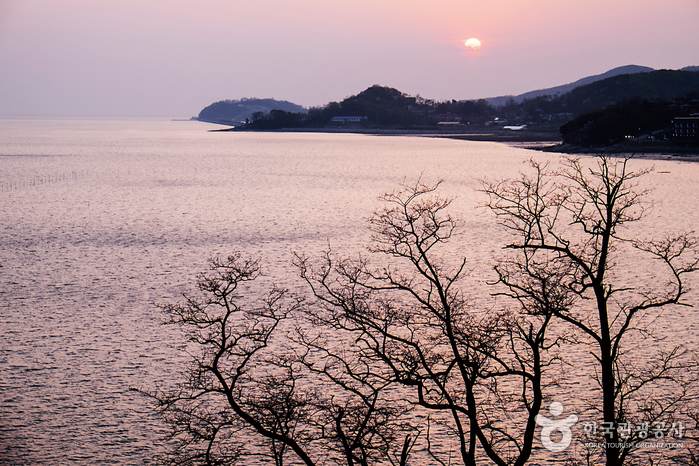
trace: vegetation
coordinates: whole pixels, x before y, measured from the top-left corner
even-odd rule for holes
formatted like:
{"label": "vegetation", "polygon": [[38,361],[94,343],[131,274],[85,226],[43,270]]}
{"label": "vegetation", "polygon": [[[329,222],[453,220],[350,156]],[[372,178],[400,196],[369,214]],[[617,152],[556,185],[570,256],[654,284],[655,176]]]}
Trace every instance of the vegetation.
{"label": "vegetation", "polygon": [[376,127],[411,127],[432,124],[428,117],[431,106],[421,98],[409,96],[393,88],[375,85],[358,94],[349,97],[340,102],[331,102],[321,108],[313,108],[309,109],[308,126],[322,126],[331,123],[334,116],[357,116],[366,117],[365,126]]}
{"label": "vegetation", "polygon": [[[556,96],[540,96],[517,103],[513,101],[499,108],[498,117],[520,123],[537,122],[542,123],[546,120],[562,125],[572,120],[568,127],[560,127],[565,142],[581,145],[603,145],[620,140],[629,135],[635,136],[654,131],[670,128],[673,117],[683,115],[683,109],[678,105],[697,98],[699,94],[699,73],[690,71],[659,70],[650,72],[620,75],[577,87],[569,92]],[[596,121],[581,133],[576,130],[591,121]]]}
{"label": "vegetation", "polygon": [[[617,75],[573,88],[569,92],[553,95],[540,95],[517,102],[512,98],[501,106],[493,106],[487,100],[453,101],[437,102],[407,95],[393,88],[375,85],[340,102],[331,102],[322,107],[312,107],[308,111],[288,102],[280,102],[269,99],[248,99],[218,102],[202,110],[198,118],[205,121],[233,124],[243,130],[273,130],[297,128],[333,128],[342,130],[381,129],[444,130],[440,122],[448,122],[458,129],[468,125],[472,128],[485,126],[524,125],[531,129],[559,130],[565,144],[580,147],[603,147],[641,136],[654,140],[671,140],[673,118],[698,111],[699,89],[699,72],[687,70],[661,70]],[[354,117],[360,120],[354,121],[334,117]]]}
{"label": "vegetation", "polygon": [[569,92],[560,96],[556,100],[561,110],[571,112],[576,116],[627,100],[637,98],[653,101],[658,100],[672,100],[686,95],[691,92],[699,92],[699,72],[668,70],[657,70],[652,72],[621,75],[617,76],[576,88]]}
{"label": "vegetation", "polygon": [[254,113],[259,112],[263,115],[270,112],[275,109],[293,113],[304,113],[305,109],[301,106],[292,103],[287,101],[280,101],[273,99],[248,99],[244,98],[239,100],[228,100],[216,102],[204,108],[199,114],[197,120],[225,124],[237,124],[246,119],[250,119]]}
{"label": "vegetation", "polygon": [[499,117],[500,112],[485,100],[483,99],[472,101],[456,101],[437,103],[435,110],[435,114],[442,115],[447,119],[451,118],[454,116],[458,117],[462,122],[472,124],[472,123],[481,124]]}
{"label": "vegetation", "polygon": [[649,135],[657,131],[668,130],[674,117],[679,115],[678,108],[667,101],[651,101],[634,98],[583,115],[561,126],[560,130],[564,143],[587,147],[603,146],[620,142],[629,137],[638,137],[642,135]]}
{"label": "vegetation", "polygon": [[635,65],[626,65],[617,67],[599,75],[588,76],[580,79],[574,82],[558,86],[551,88],[531,91],[515,96],[505,96],[489,98],[487,100],[497,106],[501,106],[507,103],[507,100],[511,98],[517,103],[521,103],[525,99],[532,99],[543,96],[560,96],[578,87],[622,74],[631,74],[656,71],[653,68]]}
{"label": "vegetation", "polygon": [[253,119],[247,123],[246,127],[250,129],[269,130],[285,128],[299,128],[304,126],[306,115],[302,113],[287,112],[283,110],[275,109],[266,114],[260,111],[253,113]]}
{"label": "vegetation", "polygon": [[[587,452],[586,464],[656,464],[660,459],[691,464],[699,439],[686,435],[685,450],[638,450],[644,435],[635,429],[625,434],[621,425],[666,421],[696,428],[697,413],[697,361],[680,346],[661,349],[649,323],[661,321],[663,308],[685,304],[686,276],[698,270],[699,246],[690,234],[673,235],[657,240],[633,239],[633,226],[645,216],[646,193],[635,184],[646,172],[630,172],[627,159],[616,162],[602,156],[591,170],[571,158],[560,172],[532,162],[532,174],[517,179],[483,183],[483,191],[490,196],[489,207],[514,239],[505,247],[510,253],[497,261],[494,294],[506,300],[476,308],[467,302],[468,279],[466,259],[454,255],[458,223],[449,213],[450,201],[437,195],[438,185],[417,184],[383,196],[385,207],[373,215],[369,223],[375,239],[367,255],[343,257],[329,250],[318,259],[297,255],[296,264],[312,295],[304,299],[277,288],[260,294],[253,283],[261,271],[258,263],[235,254],[225,260],[213,259],[210,270],[198,278],[201,296],[162,306],[171,323],[182,326],[192,344],[193,361],[186,377],[172,389],[151,394],[177,442],[166,461],[176,464],[234,464],[255,456],[283,463],[364,465],[417,463],[523,465],[530,461],[538,443],[537,427],[544,404],[557,395],[560,365],[572,364],[599,386],[576,396],[600,423],[610,427],[593,434],[606,448]],[[645,255],[652,259],[646,274],[622,278],[616,267],[640,268]],[[588,359],[567,360],[564,350],[581,346]],[[641,340],[644,351],[633,348]],[[452,452],[448,438],[457,442]]]}
{"label": "vegetation", "polygon": [[[546,352],[559,342],[545,339],[550,317],[504,310],[487,314],[469,307],[464,289],[465,258],[449,264],[442,260],[444,246],[456,230],[456,221],[446,213],[450,200],[430,196],[438,187],[419,184],[384,196],[386,208],[372,216],[371,227],[377,238],[372,251],[390,258],[388,263],[375,266],[363,258],[348,259],[336,258],[329,252],[315,268],[306,258],[299,258],[299,268],[319,301],[312,311],[314,326],[348,334],[365,355],[368,370],[380,373],[391,385],[400,387],[411,403],[424,409],[428,418],[444,424],[447,433],[456,437],[461,464],[470,465],[488,458],[495,464],[523,465],[529,460],[532,450],[537,416],[543,404],[543,374],[556,359]],[[429,452],[436,462],[447,462],[449,457],[442,453]]]}
{"label": "vegetation", "polygon": [[[648,206],[643,197],[648,193],[636,189],[636,180],[648,172],[630,172],[626,159],[617,163],[601,156],[596,167],[587,170],[577,159],[568,159],[566,167],[558,173],[533,162],[534,175],[511,181],[485,184],[484,190],[490,197],[489,206],[497,215],[502,225],[513,233],[514,239],[507,247],[515,253],[496,267],[500,282],[509,290],[506,294],[520,302],[525,309],[539,310],[543,304],[549,305],[544,314],[566,323],[582,336],[579,343],[589,345],[594,358],[589,371],[599,385],[599,392],[594,394],[591,404],[609,426],[676,421],[674,409],[684,404],[696,408],[698,382],[687,374],[697,370],[698,361],[680,345],[638,353],[631,350],[640,341],[653,346],[658,341],[647,326],[638,325],[648,317],[658,318],[662,309],[672,305],[691,305],[683,299],[686,293],[683,277],[699,269],[699,249],[695,238],[688,234],[671,235],[662,239],[646,241],[632,237],[631,225],[643,218]],[[635,430],[625,435],[615,428],[601,435],[607,466],[622,466],[643,439]],[[630,285],[628,277],[613,273],[624,262],[625,256],[634,256],[632,249],[642,253],[634,257],[638,264],[646,255],[656,263],[655,282],[645,283],[636,278]]]}

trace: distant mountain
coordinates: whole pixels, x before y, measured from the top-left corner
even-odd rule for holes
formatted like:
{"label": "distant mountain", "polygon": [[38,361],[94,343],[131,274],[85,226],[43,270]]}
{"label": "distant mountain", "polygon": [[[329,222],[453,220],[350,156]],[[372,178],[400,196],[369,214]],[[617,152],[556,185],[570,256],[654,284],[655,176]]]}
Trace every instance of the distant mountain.
{"label": "distant mountain", "polygon": [[273,99],[244,98],[239,100],[227,100],[216,102],[204,108],[195,119],[201,121],[215,123],[236,125],[248,119],[253,120],[253,115],[260,111],[263,114],[267,114],[274,110],[282,110],[286,112],[299,113],[306,113],[307,109],[299,105],[286,101],[280,101]]}
{"label": "distant mountain", "polygon": [[569,92],[560,96],[556,100],[558,107],[563,111],[579,115],[633,98],[637,98],[649,100],[670,100],[685,96],[689,93],[699,91],[699,72],[675,70],[658,70],[650,72],[618,75],[575,88]]}
{"label": "distant mountain", "polygon": [[[520,103],[525,99],[532,99],[539,96],[548,95],[553,96],[567,93],[578,87],[619,75],[628,74],[642,73],[654,71],[654,69],[649,67],[634,65],[627,65],[612,69],[602,74],[590,76],[580,79],[572,83],[567,84],[545,89],[531,91],[515,96],[502,96],[484,99],[495,107],[506,105],[512,99],[516,103]],[[691,71],[698,71],[696,70],[689,70],[689,68],[699,68],[699,67],[687,67],[682,70]]]}

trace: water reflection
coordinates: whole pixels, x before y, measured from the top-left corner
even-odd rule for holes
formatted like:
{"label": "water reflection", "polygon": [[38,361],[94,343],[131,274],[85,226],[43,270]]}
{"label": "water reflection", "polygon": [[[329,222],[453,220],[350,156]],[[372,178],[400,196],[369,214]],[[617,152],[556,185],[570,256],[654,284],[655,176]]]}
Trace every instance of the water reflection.
{"label": "water reflection", "polygon": [[[194,277],[212,255],[238,250],[261,257],[267,280],[283,286],[298,287],[296,272],[290,267],[291,253],[297,249],[313,254],[330,245],[350,252],[370,240],[364,221],[378,205],[377,196],[405,181],[445,179],[443,194],[457,197],[451,209],[462,220],[464,232],[452,243],[470,259],[475,300],[491,276],[490,263],[507,237],[498,229],[476,190],[479,178],[514,177],[529,157],[555,161],[556,157],[495,144],[418,138],[315,134],[259,134],[208,133],[203,123],[119,120],[0,120],[0,210],[4,222],[0,228],[0,362],[3,368],[0,408],[0,457],[19,463],[146,463],[159,450],[158,439],[163,428],[133,387],[150,387],[175,378],[187,357],[176,329],[160,326],[161,316],[152,303],[170,300],[193,287]],[[637,160],[633,167],[657,166],[657,171],[642,182],[653,191],[654,204],[643,233],[656,236],[667,228],[687,231],[698,223],[698,165],[678,162]],[[679,309],[666,335],[694,343],[699,321],[689,309]],[[697,303],[694,291],[687,299]]]}

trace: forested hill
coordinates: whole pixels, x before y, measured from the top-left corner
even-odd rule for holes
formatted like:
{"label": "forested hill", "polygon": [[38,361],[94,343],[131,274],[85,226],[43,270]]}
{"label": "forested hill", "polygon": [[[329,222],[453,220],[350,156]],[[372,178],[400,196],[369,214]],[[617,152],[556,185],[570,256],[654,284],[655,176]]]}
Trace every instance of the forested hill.
{"label": "forested hill", "polygon": [[520,103],[526,99],[533,99],[545,95],[552,96],[561,95],[571,91],[575,88],[608,78],[623,74],[630,74],[656,71],[653,68],[635,65],[625,65],[610,70],[602,74],[584,77],[574,82],[550,88],[531,91],[515,96],[501,96],[484,99],[493,106],[501,106],[507,104],[512,99],[515,103]]}
{"label": "forested hill", "polygon": [[201,111],[196,119],[201,121],[226,124],[237,124],[242,121],[266,114],[273,110],[282,110],[286,112],[305,113],[306,109],[299,105],[286,101],[281,101],[269,98],[265,99],[249,98],[245,98],[238,100],[227,100],[216,102],[206,107]]}
{"label": "forested hill", "polygon": [[576,116],[616,103],[636,97],[649,100],[671,100],[675,98],[684,96],[690,92],[699,90],[699,71],[658,70],[650,72],[620,75],[578,87],[556,99],[560,108],[565,108]]}
{"label": "forested hill", "polygon": [[686,70],[662,70],[618,75],[579,86],[566,93],[557,95],[543,95],[517,102],[510,100],[506,105],[493,106],[484,99],[465,101],[452,100],[439,102],[405,94],[397,89],[376,85],[339,102],[331,102],[321,107],[307,109],[289,102],[270,99],[247,99],[223,101],[211,105],[202,110],[198,120],[235,125],[242,129],[320,128],[328,127],[354,129],[373,128],[435,130],[448,128],[457,129],[462,126],[497,125],[525,125],[530,129],[556,130],[563,124],[582,115],[632,99],[664,101],[666,105],[673,105],[673,99],[695,99],[699,88],[699,72]]}
{"label": "forested hill", "polygon": [[321,125],[326,124],[336,116],[357,116],[366,118],[365,124],[372,126],[412,126],[429,124],[427,113],[431,107],[430,103],[419,97],[413,97],[393,88],[374,85],[356,95],[351,96],[340,102],[331,102],[324,106],[309,109],[308,123],[312,125]]}

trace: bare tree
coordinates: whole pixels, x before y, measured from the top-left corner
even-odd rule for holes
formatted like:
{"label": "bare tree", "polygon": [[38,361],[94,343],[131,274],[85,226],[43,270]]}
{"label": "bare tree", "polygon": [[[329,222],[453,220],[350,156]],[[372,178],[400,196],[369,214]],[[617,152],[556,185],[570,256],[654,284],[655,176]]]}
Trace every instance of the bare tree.
{"label": "bare tree", "polygon": [[[584,336],[594,348],[592,360],[587,372],[595,376],[601,393],[593,405],[600,411],[606,429],[604,433],[606,465],[615,466],[630,462],[638,444],[644,440],[643,432],[624,432],[624,428],[637,423],[671,422],[682,421],[682,409],[696,404],[696,359],[680,345],[650,355],[632,351],[635,343],[642,341],[657,346],[649,324],[650,319],[662,317],[661,311],[672,306],[687,306],[685,276],[696,271],[699,264],[697,242],[689,233],[647,241],[625,236],[633,233],[632,226],[643,218],[647,208],[645,197],[647,192],[638,188],[638,181],[647,171],[630,171],[628,158],[615,161],[601,155],[589,170],[578,158],[568,158],[560,172],[532,161],[533,176],[523,175],[520,179],[484,183],[483,189],[490,197],[489,206],[498,217],[501,224],[515,236],[507,246],[513,253],[496,267],[500,283],[507,287],[509,295],[526,306],[552,303],[547,310],[555,318],[570,325]],[[652,276],[647,280],[629,277],[630,271],[641,264],[644,256],[653,259]],[[619,272],[622,265],[626,267],[626,274]]]}
{"label": "bare tree", "polygon": [[[374,267],[366,257],[338,258],[329,250],[319,264],[298,255],[297,265],[323,306],[312,306],[313,318],[319,325],[350,333],[371,370],[403,389],[398,393],[428,412],[458,440],[461,462],[467,465],[477,464],[486,458],[498,465],[525,464],[531,455],[537,417],[544,397],[544,374],[556,357],[549,354],[559,340],[547,338],[546,331],[553,312],[543,303],[514,311],[472,310],[462,289],[466,260],[461,258],[450,266],[443,257],[458,224],[446,211],[452,201],[434,195],[438,186],[418,183],[382,197],[387,206],[371,218],[375,241],[371,251],[389,259]],[[434,459],[443,464],[450,461],[428,448]]]}
{"label": "bare tree", "polygon": [[295,463],[313,465],[331,462],[350,466],[387,463],[405,465],[412,445],[410,434],[414,430],[409,423],[396,420],[405,409],[384,394],[387,383],[362,362],[352,350],[344,351],[341,344],[325,340],[294,327],[295,319],[302,318],[303,300],[289,295],[288,291],[274,288],[256,302],[253,298],[260,292],[247,286],[260,275],[258,261],[244,259],[237,253],[225,259],[212,259],[209,272],[200,275],[198,282],[201,298],[185,297],[185,302],[160,306],[168,316],[167,323],[182,326],[193,345],[193,359],[183,382],[174,389],[145,394],[154,399],[165,421],[171,428],[170,437],[175,445],[164,462],[171,464],[200,464],[213,465],[234,464],[251,456],[266,457],[280,466],[292,455]]}
{"label": "bare tree", "polygon": [[462,258],[451,265],[443,257],[458,223],[446,213],[451,201],[435,195],[437,187],[418,184],[384,196],[386,207],[370,220],[376,241],[371,255],[387,259],[374,266],[363,256],[338,260],[330,251],[317,263],[299,255],[296,263],[318,300],[309,304],[275,288],[256,304],[250,297],[257,294],[249,285],[259,274],[259,263],[234,255],[225,260],[212,260],[210,271],[198,277],[202,299],[187,297],[185,303],[163,305],[171,324],[182,325],[199,350],[185,381],[175,390],[151,394],[172,430],[171,437],[178,442],[169,460],[176,464],[232,464],[248,455],[267,456],[280,466],[290,454],[305,464],[331,463],[353,465],[385,464],[406,465],[413,447],[420,441],[434,461],[444,464],[452,462],[448,445],[433,446],[444,441],[439,432],[457,439],[460,462],[471,466],[486,459],[497,465],[526,464],[532,453],[537,415],[541,409],[546,383],[543,376],[556,358],[554,350],[559,341],[546,335],[552,313],[544,305],[512,310],[478,310],[469,306],[462,287],[466,262]]}
{"label": "bare tree", "polygon": [[[273,289],[258,305],[242,304],[239,288],[259,277],[259,265],[257,261],[242,259],[238,253],[224,260],[212,259],[209,272],[200,275],[197,285],[203,296],[199,299],[185,296],[185,304],[168,304],[161,306],[168,317],[168,323],[182,326],[191,342],[199,346],[191,364],[185,381],[174,390],[152,394],[166,421],[172,428],[171,437],[178,442],[168,460],[174,464],[231,464],[250,452],[242,448],[246,437],[254,436],[255,432],[266,439],[270,454],[280,463],[286,448],[290,448],[299,455],[306,464],[314,464],[296,439],[296,423],[306,405],[297,393],[292,366],[276,365],[272,372],[258,370],[258,366],[267,359],[272,336],[282,321],[300,305],[298,299],[287,302],[285,290]],[[262,386],[273,389],[258,390]]]}
{"label": "bare tree", "polygon": [[[461,464],[525,465],[532,457],[538,416],[546,399],[556,394],[561,346],[583,343],[594,356],[583,372],[596,378],[599,388],[591,400],[606,426],[604,456],[608,466],[634,462],[643,434],[637,431],[624,435],[622,424],[697,420],[695,377],[698,362],[680,345],[639,358],[633,343],[645,338],[655,342],[648,319],[661,319],[660,310],[685,304],[685,277],[699,267],[696,243],[688,233],[652,242],[624,237],[645,212],[644,193],[636,182],[645,172],[629,172],[627,159],[615,163],[603,157],[588,171],[578,159],[569,159],[561,172],[533,162],[534,176],[484,185],[492,209],[515,238],[507,247],[512,253],[496,265],[497,282],[511,307],[497,307],[482,297],[475,306],[469,303],[467,264],[454,241],[460,223],[448,214],[451,200],[437,196],[438,185],[415,184],[384,195],[385,206],[369,220],[375,240],[367,253],[343,257],[330,250],[317,260],[298,254],[294,262],[315,297],[305,301],[275,287],[256,301],[259,291],[248,285],[259,276],[259,264],[236,255],[212,262],[210,271],[199,277],[200,298],[163,306],[170,323],[183,326],[198,351],[185,381],[174,390],[152,393],[177,445],[169,459],[174,464],[232,464],[250,455],[266,457],[281,465],[288,461],[307,464],[406,465],[416,444],[435,462],[444,465],[454,462],[444,437],[455,438]],[[646,255],[658,263],[651,283],[634,283],[618,271],[626,258],[637,260]],[[663,455],[679,462],[697,462],[690,452]]]}

